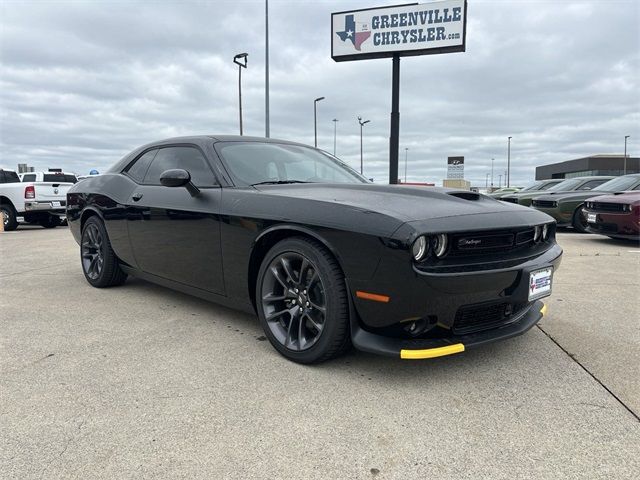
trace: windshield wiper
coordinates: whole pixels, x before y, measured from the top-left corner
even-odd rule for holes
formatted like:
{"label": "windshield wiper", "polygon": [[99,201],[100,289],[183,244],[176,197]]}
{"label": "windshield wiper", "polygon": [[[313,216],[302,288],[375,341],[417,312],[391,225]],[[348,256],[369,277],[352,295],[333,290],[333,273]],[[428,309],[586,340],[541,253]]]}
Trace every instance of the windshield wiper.
{"label": "windshield wiper", "polygon": [[315,183],[313,182],[304,181],[298,180],[276,180],[278,181],[272,180],[274,181],[264,181],[251,184],[251,186],[263,185],[268,184],[287,184],[306,183]]}

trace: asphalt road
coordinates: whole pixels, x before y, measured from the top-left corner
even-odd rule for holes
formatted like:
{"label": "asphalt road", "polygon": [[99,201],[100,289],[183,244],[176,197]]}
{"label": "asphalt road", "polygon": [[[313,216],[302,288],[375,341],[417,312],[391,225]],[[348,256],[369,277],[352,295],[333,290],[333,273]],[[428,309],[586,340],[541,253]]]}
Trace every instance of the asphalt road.
{"label": "asphalt road", "polygon": [[524,336],[454,356],[414,363],[356,352],[320,366],[302,366],[286,361],[265,341],[255,318],[132,278],[122,288],[92,289],[82,277],[78,248],[67,229],[23,228],[0,235],[0,477],[4,479],[57,478],[143,478],[448,479],[636,478],[640,467],[639,304],[640,248],[591,235],[559,234],[559,241],[565,249],[563,265],[557,273],[548,318]]}

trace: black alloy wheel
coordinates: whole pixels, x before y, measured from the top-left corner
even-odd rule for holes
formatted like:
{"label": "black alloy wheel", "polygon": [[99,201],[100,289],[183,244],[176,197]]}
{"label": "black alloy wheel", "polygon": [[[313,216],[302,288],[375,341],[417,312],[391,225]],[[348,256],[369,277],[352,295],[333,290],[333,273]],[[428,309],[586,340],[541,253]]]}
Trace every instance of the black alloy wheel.
{"label": "black alloy wheel", "polygon": [[274,347],[287,358],[300,363],[313,363],[323,361],[338,355],[348,348],[350,341],[346,289],[341,270],[333,257],[320,243],[304,238],[290,238],[279,243],[270,250],[262,264],[258,277],[256,297],[258,313],[265,333]]}
{"label": "black alloy wheel", "polygon": [[120,285],[126,280],[127,275],[121,270],[116,257],[111,247],[106,230],[101,220],[97,217],[93,216],[88,219],[83,227],[81,239],[81,263],[85,277],[92,286],[99,288],[111,286]]}
{"label": "black alloy wheel", "polygon": [[15,230],[18,226],[17,217],[16,213],[14,209],[11,205],[5,204],[0,205],[0,210],[2,213],[3,226],[5,231],[11,231]]}
{"label": "black alloy wheel", "polygon": [[587,233],[587,228],[588,224],[584,210],[582,204],[574,212],[572,223],[573,228],[577,231],[581,233]]}

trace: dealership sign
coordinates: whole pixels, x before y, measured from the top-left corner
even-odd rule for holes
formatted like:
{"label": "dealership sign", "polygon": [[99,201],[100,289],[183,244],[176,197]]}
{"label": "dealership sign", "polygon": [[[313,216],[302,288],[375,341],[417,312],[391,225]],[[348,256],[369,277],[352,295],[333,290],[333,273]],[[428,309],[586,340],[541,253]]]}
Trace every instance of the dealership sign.
{"label": "dealership sign", "polygon": [[332,13],[332,58],[336,61],[344,61],[401,56],[411,56],[465,51],[466,27],[466,0],[449,0],[419,4],[412,4]]}

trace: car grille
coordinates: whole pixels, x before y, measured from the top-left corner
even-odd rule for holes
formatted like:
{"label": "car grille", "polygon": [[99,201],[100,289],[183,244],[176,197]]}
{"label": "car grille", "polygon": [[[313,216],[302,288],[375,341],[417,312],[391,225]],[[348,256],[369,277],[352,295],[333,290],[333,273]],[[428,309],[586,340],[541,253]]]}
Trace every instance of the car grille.
{"label": "car grille", "polygon": [[469,232],[451,235],[451,246],[448,256],[456,256],[485,253],[498,251],[502,252],[511,250],[516,248],[534,245],[534,229],[531,227],[510,231],[486,232]]}
{"label": "car grille", "polygon": [[535,207],[550,208],[554,208],[558,205],[556,201],[544,200],[533,200],[531,204]]}
{"label": "car grille", "polygon": [[462,335],[490,329],[494,328],[514,322],[520,319],[527,309],[527,304],[513,304],[506,302],[502,303],[469,305],[462,307],[457,311],[452,330],[455,335]]}
{"label": "car grille", "polygon": [[499,200],[501,200],[507,202],[518,204],[518,199],[516,198],[512,198],[504,197]]}
{"label": "car grille", "polygon": [[591,202],[590,201],[589,210],[599,212],[620,212],[624,211],[625,204],[619,203]]}

